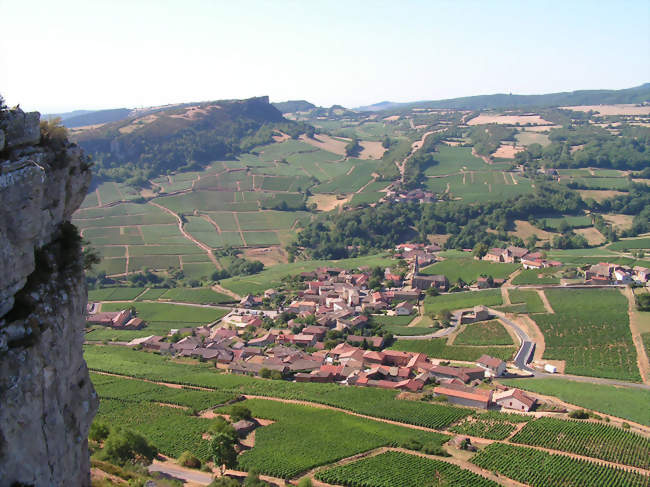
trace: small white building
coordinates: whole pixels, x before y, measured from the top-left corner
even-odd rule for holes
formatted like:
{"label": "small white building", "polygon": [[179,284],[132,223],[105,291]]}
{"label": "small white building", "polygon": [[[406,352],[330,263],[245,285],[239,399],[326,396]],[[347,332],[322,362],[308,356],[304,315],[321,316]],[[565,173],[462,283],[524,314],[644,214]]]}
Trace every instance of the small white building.
{"label": "small white building", "polygon": [[486,355],[482,355],[477,362],[477,365],[485,370],[485,377],[496,377],[500,376],[504,374],[506,370],[506,364],[503,360]]}
{"label": "small white building", "polygon": [[529,396],[519,389],[510,389],[508,390],[494,393],[492,397],[493,402],[504,408],[527,412],[535,405],[536,399]]}

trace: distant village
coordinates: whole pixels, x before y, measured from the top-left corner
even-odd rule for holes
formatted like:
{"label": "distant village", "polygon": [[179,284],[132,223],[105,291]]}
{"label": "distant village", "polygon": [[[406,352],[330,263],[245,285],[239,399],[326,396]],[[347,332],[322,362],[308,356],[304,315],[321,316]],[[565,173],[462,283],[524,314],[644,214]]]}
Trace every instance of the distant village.
{"label": "distant village", "polygon": [[[214,363],[215,367],[233,374],[243,374],[265,378],[383,388],[415,393],[420,392],[428,385],[427,391],[451,403],[485,409],[502,408],[528,411],[535,407],[535,399],[520,390],[498,387],[477,387],[490,379],[508,374],[507,365],[503,360],[485,355],[470,366],[451,366],[448,362],[420,353],[412,353],[388,349],[392,335],[379,335],[370,323],[376,314],[401,316],[416,315],[421,294],[430,289],[445,293],[451,285],[445,275],[427,275],[420,272],[421,267],[437,262],[438,245],[400,244],[395,250],[395,257],[409,266],[404,269],[385,268],[382,282],[390,284],[376,291],[368,287],[374,276],[369,268],[362,268],[352,271],[334,267],[324,267],[297,275],[300,289],[293,292],[290,299],[274,309],[271,305],[280,293],[270,288],[260,296],[248,295],[216,325],[170,330],[168,336],[146,336],[121,344],[144,350]],[[633,282],[648,285],[650,269],[601,263],[590,267],[584,271],[584,284],[625,284]],[[526,270],[560,266],[561,263],[545,259],[542,254],[511,246],[489,249],[482,259],[491,262],[520,263]],[[129,310],[114,312],[97,312],[95,305],[89,303],[87,322],[122,330],[140,329],[147,325]],[[487,308],[478,306],[457,314],[458,324],[484,321],[493,318]],[[498,286],[504,281],[482,276],[471,288],[476,289]]]}

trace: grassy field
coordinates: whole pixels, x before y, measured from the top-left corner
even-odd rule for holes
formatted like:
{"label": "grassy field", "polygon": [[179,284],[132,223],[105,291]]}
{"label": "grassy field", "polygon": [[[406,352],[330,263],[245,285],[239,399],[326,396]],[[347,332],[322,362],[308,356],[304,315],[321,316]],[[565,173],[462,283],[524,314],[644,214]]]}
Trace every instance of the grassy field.
{"label": "grassy field", "polygon": [[511,264],[495,263],[465,258],[459,258],[457,259],[449,259],[435,263],[422,269],[420,273],[430,275],[437,274],[441,274],[446,276],[450,283],[454,283],[461,279],[467,283],[475,282],[481,275],[490,276],[496,279],[501,278],[505,279],[513,272],[521,266],[518,264]]}
{"label": "grassy field", "polygon": [[512,281],[512,285],[559,284],[560,282],[560,277],[561,269],[557,268],[546,268],[542,269],[526,269],[521,271]]}
{"label": "grassy field", "polygon": [[88,293],[88,301],[129,301],[134,299],[146,289],[142,287],[127,288],[125,287],[110,287],[101,289],[89,290]]}
{"label": "grassy field", "polygon": [[453,147],[445,145],[440,145],[436,147],[436,151],[433,158],[439,163],[426,169],[425,176],[433,176],[444,175],[458,172],[462,169],[473,171],[489,170],[489,166],[481,159],[472,155],[471,148],[465,147]]}
{"label": "grassy field", "polygon": [[650,391],[642,389],[619,387],[552,378],[554,379],[501,379],[500,381],[507,385],[520,388],[545,395],[555,396],[562,400],[574,405],[619,417],[645,425],[650,427],[650,410],[647,406],[650,402]]}
{"label": "grassy field", "polygon": [[508,289],[510,300],[513,304],[524,303],[526,307],[525,310],[529,313],[542,313],[546,312],[544,305],[538,293],[534,290],[530,290]]}
{"label": "grassy field", "polygon": [[632,249],[650,249],[650,237],[645,237],[643,238],[622,240],[612,243],[606,247],[611,250],[617,250],[617,251]]}
{"label": "grassy field", "polygon": [[452,293],[448,294],[444,294],[434,297],[426,297],[424,303],[425,313],[437,313],[444,309],[452,311],[459,309],[470,308],[477,305],[496,306],[503,304],[500,289],[490,289],[488,290]]}
{"label": "grassy field", "polygon": [[107,340],[129,341],[135,338],[153,335],[167,335],[170,329],[189,327],[194,327],[214,322],[227,314],[228,310],[185,305],[178,305],[166,303],[152,303],[137,302],[133,303],[104,303],[101,311],[118,311],[130,307],[135,307],[137,316],[146,322],[146,326],[139,330],[117,330],[107,327],[97,326],[87,334],[87,339],[96,341]]}
{"label": "grassy field", "polygon": [[510,360],[513,356],[515,351],[515,347],[499,346],[473,346],[447,345],[447,338],[437,338],[428,340],[398,340],[389,348],[391,349],[404,351],[408,352],[423,353],[433,358],[452,360],[473,362],[477,360],[481,355],[485,354],[505,360]]}
{"label": "grassy field", "polygon": [[544,292],[556,314],[541,314],[536,316],[535,320],[544,335],[546,346],[544,358],[566,361],[566,373],[626,380],[640,381],[640,377],[636,362],[636,351],[632,340],[627,312],[627,300],[618,290],[598,289],[548,289]]}
{"label": "grassy field", "polygon": [[245,470],[256,469],[262,473],[287,479],[316,466],[327,464],[352,455],[385,445],[400,445],[413,440],[436,446],[442,445],[449,437],[445,435],[417,430],[352,416],[342,412],[295,404],[284,404],[274,401],[254,399],[245,401],[244,405],[250,409],[254,417],[272,420],[273,424],[260,428],[256,432],[254,448],[242,454],[238,461],[241,468]]}
{"label": "grassy field", "polygon": [[454,345],[470,345],[477,346],[500,345],[514,345],[512,338],[499,320],[492,320],[484,322],[465,325],[455,338]]}
{"label": "grassy field", "polygon": [[571,228],[583,228],[592,226],[592,221],[590,216],[586,215],[571,216],[567,215],[568,216],[549,218],[543,218],[541,221],[541,226],[545,229],[552,231],[558,231],[561,223],[564,222]]}
{"label": "grassy field", "polygon": [[216,292],[209,288],[171,288],[161,295],[160,295],[158,299],[182,302],[204,304],[215,304],[228,303],[233,301],[233,298],[224,294]]}

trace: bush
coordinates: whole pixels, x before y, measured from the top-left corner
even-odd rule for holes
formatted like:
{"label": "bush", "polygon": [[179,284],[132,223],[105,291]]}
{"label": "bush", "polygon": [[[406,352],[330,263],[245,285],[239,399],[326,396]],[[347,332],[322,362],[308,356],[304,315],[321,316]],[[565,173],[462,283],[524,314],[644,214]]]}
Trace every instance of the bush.
{"label": "bush", "polygon": [[224,476],[216,479],[211,483],[210,483],[208,487],[241,487],[241,485],[238,481],[234,479],[229,477]]}
{"label": "bush", "polygon": [[409,450],[420,451],[423,447],[422,443],[416,440],[412,439],[406,441],[401,444],[401,447]]}
{"label": "bush", "polygon": [[230,409],[230,417],[231,421],[236,422],[242,420],[252,420],[252,415],[250,409],[242,404],[234,404]]}
{"label": "bush", "polygon": [[587,419],[589,418],[589,414],[587,411],[583,410],[577,410],[570,412],[568,416],[571,418],[576,419]]}
{"label": "bush", "polygon": [[440,456],[447,457],[451,456],[450,454],[439,445],[431,443],[432,444],[428,444],[423,447],[422,451],[427,454]]}
{"label": "bush", "polygon": [[91,425],[88,435],[89,439],[97,442],[101,442],[107,438],[110,432],[109,427],[105,424],[98,421],[94,421]]}
{"label": "bush", "polygon": [[185,450],[178,459],[179,464],[185,467],[197,469],[201,469],[201,461],[190,452]]}
{"label": "bush", "polygon": [[157,448],[151,444],[142,436],[131,431],[114,428],[110,432],[99,455],[101,460],[105,460],[118,465],[124,465],[127,463],[137,463],[150,464],[158,452]]}
{"label": "bush", "polygon": [[297,485],[297,487],[312,487],[313,484],[312,483],[311,479],[307,477],[306,477],[302,479],[301,479]]}

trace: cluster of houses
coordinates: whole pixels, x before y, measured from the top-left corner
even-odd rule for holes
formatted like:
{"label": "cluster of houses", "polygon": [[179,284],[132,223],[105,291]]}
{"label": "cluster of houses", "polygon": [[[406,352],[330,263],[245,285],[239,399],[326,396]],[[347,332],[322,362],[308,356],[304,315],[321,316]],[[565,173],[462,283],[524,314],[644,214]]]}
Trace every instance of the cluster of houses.
{"label": "cluster of houses", "polygon": [[585,282],[593,284],[635,284],[646,285],[650,284],[650,269],[639,266],[631,267],[622,265],[607,263],[601,263],[590,266],[585,272]]}
{"label": "cluster of houses", "polygon": [[383,200],[387,201],[406,202],[431,203],[436,201],[436,195],[432,192],[420,189],[415,189],[407,191],[397,188],[389,188]]}
{"label": "cluster of houses", "polygon": [[492,248],[483,256],[482,260],[499,263],[521,263],[525,269],[538,269],[550,267],[559,267],[563,263],[556,261],[546,260],[540,252],[530,252],[528,249],[514,246],[509,246],[505,248]]}
{"label": "cluster of houses", "polygon": [[[134,339],[127,344],[151,351],[162,352],[214,363],[215,367],[234,374],[289,379],[298,382],[331,383],[414,392],[421,392],[426,384],[434,384],[433,395],[444,396],[449,403],[485,409],[500,407],[528,411],[534,406],[535,400],[518,390],[493,391],[476,387],[487,378],[498,377],[506,374],[506,364],[502,360],[485,355],[479,358],[475,367],[456,367],[440,364],[423,354],[384,349],[378,351],[384,344],[384,337],[371,337],[349,336],[347,341],[327,350],[322,347],[310,353],[305,348],[319,344],[311,338],[304,342],[306,335],[323,340],[327,327],[310,326],[303,328],[303,334],[291,336],[273,329],[262,338],[243,342],[233,329],[200,327],[192,330],[193,334],[172,343],[168,337],[154,336]],[[189,331],[187,330],[171,330],[170,337]],[[373,349],[360,348],[360,342],[364,342]]]}
{"label": "cluster of houses", "polygon": [[[91,324],[105,326],[120,330],[138,330],[144,327],[145,323],[142,319],[135,317],[129,309],[113,312],[98,312],[94,313],[90,312],[87,315],[86,321]],[[90,311],[94,310],[90,304],[91,308],[86,311]]]}

